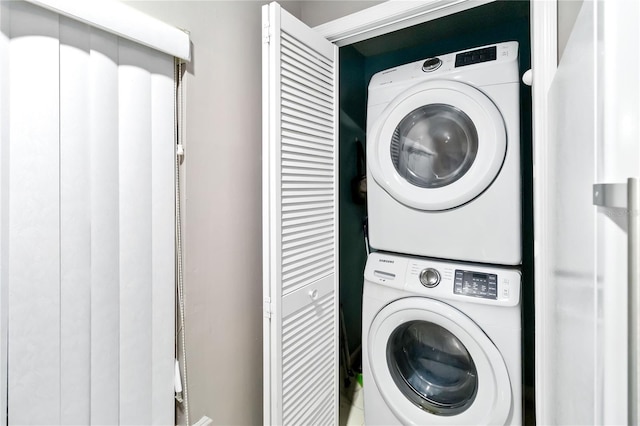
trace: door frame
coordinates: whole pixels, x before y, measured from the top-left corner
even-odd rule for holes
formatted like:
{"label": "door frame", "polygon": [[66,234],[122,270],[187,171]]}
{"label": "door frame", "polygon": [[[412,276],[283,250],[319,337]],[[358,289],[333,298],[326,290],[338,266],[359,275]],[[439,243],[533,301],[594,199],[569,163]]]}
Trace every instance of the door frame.
{"label": "door frame", "polygon": [[[552,213],[546,205],[538,201],[544,200],[544,193],[549,177],[546,161],[549,149],[548,136],[548,113],[549,109],[547,95],[557,68],[558,60],[557,50],[558,38],[557,0],[530,0],[531,24],[531,69],[536,71],[531,73],[532,99],[532,122],[534,206],[534,271],[536,279],[534,283],[535,325],[535,385],[536,417],[540,419],[549,418],[545,410],[548,392],[545,373],[552,358],[545,348],[547,332],[554,324],[547,324],[545,313],[552,308],[545,306],[546,295],[550,281],[545,272],[549,263],[548,251],[543,249],[549,245],[550,240],[548,218]],[[341,47],[493,2],[495,0],[427,0],[420,2],[397,2],[391,0],[315,27],[314,29],[330,41]]]}

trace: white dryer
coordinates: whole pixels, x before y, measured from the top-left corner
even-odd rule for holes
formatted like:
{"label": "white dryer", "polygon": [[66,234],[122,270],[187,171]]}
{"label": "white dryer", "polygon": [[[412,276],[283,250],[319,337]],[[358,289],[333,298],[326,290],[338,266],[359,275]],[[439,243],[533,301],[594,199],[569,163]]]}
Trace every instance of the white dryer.
{"label": "white dryer", "polygon": [[363,306],[363,353],[364,409],[366,425],[522,425],[522,413],[520,273],[515,269],[446,262],[376,252],[369,256],[365,270]]}
{"label": "white dryer", "polygon": [[507,42],[440,56],[404,65],[375,74],[370,81],[368,92],[367,129],[368,205],[370,244],[375,249],[407,254],[496,264],[517,265],[522,260],[521,207],[518,42]]}

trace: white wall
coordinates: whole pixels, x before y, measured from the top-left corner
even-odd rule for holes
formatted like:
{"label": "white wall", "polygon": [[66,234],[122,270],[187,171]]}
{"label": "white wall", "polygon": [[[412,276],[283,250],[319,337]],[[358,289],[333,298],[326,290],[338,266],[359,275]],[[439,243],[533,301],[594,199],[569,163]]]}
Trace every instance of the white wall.
{"label": "white wall", "polygon": [[558,0],[558,46],[558,62],[562,56],[570,34],[572,30],[581,7],[583,3],[583,0]]}
{"label": "white wall", "polygon": [[[184,207],[186,322],[191,423],[205,415],[213,419],[215,425],[257,425],[262,423],[262,371],[261,168],[261,6],[264,2],[248,1],[135,1],[129,4],[172,25],[189,30],[193,46],[193,58],[186,77],[186,156],[183,169],[186,202]],[[296,2],[284,2],[284,6],[299,17],[300,5]]]}
{"label": "white wall", "polygon": [[384,1],[363,0],[335,1],[301,0],[301,14],[300,19],[308,25],[313,27],[350,14],[372,6],[383,2]]}

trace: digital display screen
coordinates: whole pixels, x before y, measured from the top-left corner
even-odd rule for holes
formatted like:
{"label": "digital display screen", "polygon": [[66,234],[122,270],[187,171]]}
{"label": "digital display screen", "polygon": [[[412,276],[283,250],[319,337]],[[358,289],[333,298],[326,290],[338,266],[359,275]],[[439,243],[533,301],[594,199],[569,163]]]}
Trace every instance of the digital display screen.
{"label": "digital display screen", "polygon": [[455,60],[455,67],[459,67],[464,66],[490,61],[496,60],[497,52],[496,46],[492,46],[490,47],[484,48],[457,54]]}

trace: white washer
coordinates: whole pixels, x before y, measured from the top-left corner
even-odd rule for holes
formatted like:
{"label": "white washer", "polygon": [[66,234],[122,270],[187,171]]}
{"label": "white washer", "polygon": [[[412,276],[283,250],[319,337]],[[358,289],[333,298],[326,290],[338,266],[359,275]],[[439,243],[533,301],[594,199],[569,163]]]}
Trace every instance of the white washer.
{"label": "white washer", "polygon": [[438,261],[376,252],[369,256],[365,271],[363,306],[363,380],[365,425],[522,425],[522,411],[520,273],[516,269]]}
{"label": "white washer", "polygon": [[375,74],[369,83],[367,119],[367,166],[370,177],[368,187],[368,205],[370,244],[376,249],[407,254],[496,264],[517,265],[522,260],[521,209],[518,42],[506,42],[428,59],[397,67]]}

